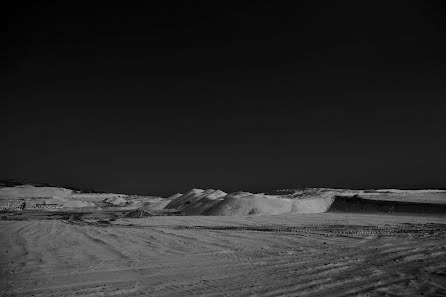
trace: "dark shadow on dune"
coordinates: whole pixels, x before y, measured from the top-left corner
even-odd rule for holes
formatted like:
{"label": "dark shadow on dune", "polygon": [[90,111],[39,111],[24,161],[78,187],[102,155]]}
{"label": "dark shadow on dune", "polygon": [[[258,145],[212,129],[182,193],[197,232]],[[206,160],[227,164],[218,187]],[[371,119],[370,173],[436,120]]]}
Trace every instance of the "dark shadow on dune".
{"label": "dark shadow on dune", "polygon": [[389,201],[366,199],[356,196],[350,197],[340,196],[336,196],[328,212],[352,212],[375,213],[395,213],[428,214],[442,215],[446,214],[446,204],[421,203],[397,201]]}

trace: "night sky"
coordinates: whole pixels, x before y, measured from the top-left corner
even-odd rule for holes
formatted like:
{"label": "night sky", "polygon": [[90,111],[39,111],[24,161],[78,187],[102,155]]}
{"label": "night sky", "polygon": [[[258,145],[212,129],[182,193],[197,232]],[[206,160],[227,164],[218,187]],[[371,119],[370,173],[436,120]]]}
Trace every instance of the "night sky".
{"label": "night sky", "polygon": [[194,188],[217,188],[229,192],[240,190],[255,192],[294,187],[386,188],[446,188],[446,10],[436,1],[297,1],[241,4],[237,1],[206,1],[201,4],[145,1],[145,5],[132,6],[127,0],[115,6],[108,2],[59,1],[27,5],[17,2],[2,12],[3,27],[0,71],[0,178],[12,178],[91,188],[107,191],[141,194],[168,195]]}

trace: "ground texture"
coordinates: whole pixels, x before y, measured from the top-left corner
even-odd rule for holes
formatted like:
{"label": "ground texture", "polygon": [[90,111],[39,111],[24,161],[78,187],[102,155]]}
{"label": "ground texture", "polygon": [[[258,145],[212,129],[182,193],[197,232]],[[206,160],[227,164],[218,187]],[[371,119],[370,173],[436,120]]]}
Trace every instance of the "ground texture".
{"label": "ground texture", "polygon": [[0,221],[0,291],[3,296],[295,296],[446,296],[446,221],[444,217],[435,217],[332,213],[321,214],[241,217],[152,217],[136,219],[119,219],[105,224],[100,221],[60,219],[46,220]]}

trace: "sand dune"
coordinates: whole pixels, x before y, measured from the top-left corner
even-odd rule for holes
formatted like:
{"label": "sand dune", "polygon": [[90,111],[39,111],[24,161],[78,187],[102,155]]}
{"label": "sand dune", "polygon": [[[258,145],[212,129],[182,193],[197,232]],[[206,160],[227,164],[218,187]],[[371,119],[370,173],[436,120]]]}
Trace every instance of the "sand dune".
{"label": "sand dune", "polygon": [[92,207],[96,207],[96,204],[92,203],[93,202],[74,200],[66,200],[64,201],[63,202],[63,207],[66,208],[82,208],[87,207],[91,208]]}
{"label": "sand dune", "polygon": [[257,214],[266,213],[271,214],[290,213],[292,209],[292,205],[288,199],[270,197],[260,194],[255,194],[244,192],[237,192],[225,196],[223,200],[212,206],[203,212],[204,215],[220,215],[239,216]]}
{"label": "sand dune", "polygon": [[310,199],[293,199],[286,196],[255,194],[247,192],[239,192],[228,194],[219,190],[202,190],[194,189],[181,196],[172,200],[165,208],[180,210],[190,215],[211,215],[238,216],[260,214],[304,213],[317,213],[326,211],[330,203],[330,198],[335,194],[327,195],[326,193],[324,197],[313,197]]}
{"label": "sand dune", "polygon": [[347,197],[336,196],[328,211],[349,212],[383,213],[416,213],[425,215],[432,214],[446,214],[446,204],[442,203],[424,203],[400,201],[389,201],[365,199],[360,197]]}
{"label": "sand dune", "polygon": [[111,193],[80,193],[71,189],[60,187],[37,186],[31,185],[17,185],[19,186],[7,187],[0,187],[0,200],[12,200],[19,199],[25,201],[37,201],[40,203],[56,203],[60,205],[64,208],[69,208],[100,207],[104,205],[121,206],[125,205],[128,201],[124,198],[128,195]]}
{"label": "sand dune", "polygon": [[191,215],[196,215],[203,214],[204,211],[211,206],[219,202],[221,197],[226,196],[226,193],[220,190],[216,190],[210,189],[206,190],[196,189],[192,189],[179,197],[172,200],[165,208],[168,209],[174,209],[179,210]]}
{"label": "sand dune", "polygon": [[122,206],[126,204],[127,204],[128,201],[122,197],[108,197],[104,199],[103,202],[113,205],[118,206]]}
{"label": "sand dune", "polygon": [[172,200],[177,198],[183,195],[184,194],[179,193],[175,193],[177,194],[174,194],[164,199],[168,200]]}
{"label": "sand dune", "polygon": [[180,210],[190,215],[237,216],[267,214],[278,214],[295,213],[299,214],[320,213],[331,211],[356,212],[374,212],[391,213],[395,212],[435,214],[443,214],[446,207],[446,192],[437,190],[405,191],[370,191],[366,192],[362,191],[316,188],[300,190],[280,190],[267,193],[254,194],[247,192],[238,192],[227,194],[221,191],[194,189],[172,200],[165,208]]}
{"label": "sand dune", "polygon": [[36,199],[40,199],[40,203],[55,203],[64,208],[86,208],[121,207],[131,209],[139,208],[151,210],[171,209],[190,215],[238,216],[294,213],[298,214],[319,213],[330,211],[355,212],[380,212],[385,213],[398,212],[437,214],[443,214],[446,203],[446,190],[398,190],[394,189],[374,190],[354,190],[321,188],[285,189],[262,193],[238,192],[228,194],[221,190],[209,189],[193,189],[183,194],[175,194],[165,199],[158,197],[130,196],[122,194],[108,193],[80,193],[67,188],[29,185],[20,185],[11,187],[0,187],[0,201],[20,199],[24,201]]}

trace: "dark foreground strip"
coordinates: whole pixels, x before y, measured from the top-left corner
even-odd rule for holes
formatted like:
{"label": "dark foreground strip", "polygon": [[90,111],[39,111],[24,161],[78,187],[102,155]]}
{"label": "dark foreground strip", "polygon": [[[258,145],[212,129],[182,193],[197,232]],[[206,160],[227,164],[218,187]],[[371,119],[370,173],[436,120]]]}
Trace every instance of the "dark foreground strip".
{"label": "dark foreground strip", "polygon": [[360,239],[372,237],[401,237],[421,239],[446,239],[446,224],[436,224],[432,223],[424,224],[413,224],[391,225],[378,226],[362,225],[308,225],[300,226],[278,225],[236,226],[214,226],[194,225],[190,226],[186,225],[155,225],[145,226],[130,224],[120,224],[102,221],[92,222],[88,222],[81,220],[64,220],[63,222],[70,224],[113,228],[116,227],[146,229],[160,229],[181,230],[225,232],[257,232],[281,234],[292,234],[308,236],[329,237],[347,237]]}
{"label": "dark foreground strip", "polygon": [[316,234],[322,236],[340,236],[357,237],[361,238],[373,236],[394,237],[408,237],[438,239],[446,239],[446,224],[406,224],[398,226],[386,226],[348,225],[315,225],[297,226],[275,225],[251,226],[178,226],[170,227],[171,229],[186,230],[199,230],[222,231],[262,232],[285,233],[301,233]]}

